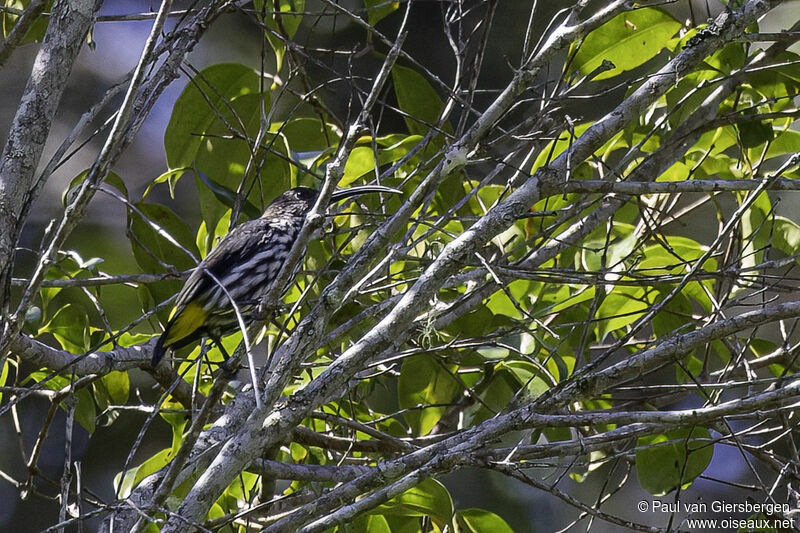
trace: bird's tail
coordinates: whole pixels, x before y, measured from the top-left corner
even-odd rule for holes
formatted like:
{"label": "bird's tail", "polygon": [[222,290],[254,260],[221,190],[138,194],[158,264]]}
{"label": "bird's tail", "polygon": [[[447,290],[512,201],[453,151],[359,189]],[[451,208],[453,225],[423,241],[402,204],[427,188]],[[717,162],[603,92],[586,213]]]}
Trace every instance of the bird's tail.
{"label": "bird's tail", "polygon": [[178,349],[201,337],[209,313],[197,301],[191,301],[184,306],[173,308],[164,331],[157,341],[153,351],[152,362],[154,366],[161,360],[168,349]]}
{"label": "bird's tail", "polygon": [[164,345],[170,328],[167,328],[158,339],[154,348],[151,361],[154,368],[163,357],[167,349]]}

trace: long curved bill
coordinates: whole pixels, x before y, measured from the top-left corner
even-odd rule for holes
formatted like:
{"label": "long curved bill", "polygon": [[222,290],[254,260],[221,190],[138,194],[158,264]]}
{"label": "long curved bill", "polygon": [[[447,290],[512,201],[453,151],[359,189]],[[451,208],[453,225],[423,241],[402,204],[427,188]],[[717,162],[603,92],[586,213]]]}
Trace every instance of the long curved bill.
{"label": "long curved bill", "polygon": [[345,189],[338,189],[333,192],[331,196],[331,203],[337,202],[350,197],[368,193],[379,193],[402,194],[400,190],[384,186],[376,185],[364,185],[362,186],[356,186]]}

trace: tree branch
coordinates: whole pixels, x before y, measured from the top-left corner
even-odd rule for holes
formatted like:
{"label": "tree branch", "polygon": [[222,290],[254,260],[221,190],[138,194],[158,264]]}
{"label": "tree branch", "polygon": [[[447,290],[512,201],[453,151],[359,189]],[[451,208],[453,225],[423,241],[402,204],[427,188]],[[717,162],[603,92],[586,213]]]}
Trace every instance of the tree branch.
{"label": "tree branch", "polygon": [[[336,397],[354,374],[367,361],[384,351],[394,349],[405,341],[416,317],[428,304],[429,299],[460,266],[465,258],[524,214],[539,197],[540,187],[547,185],[556,186],[569,172],[570,162],[583,160],[635,118],[673,85],[675,78],[689,71],[718,47],[741,34],[749,24],[777,3],[751,0],[738,10],[721,14],[716,22],[715,30],[685,49],[656,74],[649,78],[616,110],[597,122],[564,153],[546,168],[541,170],[457,238],[449,243],[385,318],[338,358],[317,378],[289,399],[287,405],[264,418],[260,412],[251,416],[239,434],[228,442],[199,480],[177,512],[190,521],[198,521],[241,468],[257,456],[260,450],[271,446],[312,409]],[[452,171],[463,166],[476,143],[491,129],[519,95],[530,80],[526,74],[519,74],[465,135],[448,150],[443,161],[411,196],[417,198],[428,193],[428,183],[435,184]],[[296,328],[292,338],[304,339],[281,346],[296,357],[307,352],[298,345],[307,346],[322,334],[317,332],[321,316],[312,310],[307,319],[314,315],[315,324]],[[599,24],[616,14],[609,9],[623,10],[632,5],[622,2],[615,4],[591,20]],[[345,270],[333,284],[339,283],[355,270],[363,271],[363,263],[350,270]],[[180,531],[186,528],[172,519],[169,531]],[[338,289],[329,287],[321,299],[331,296]],[[567,32],[558,32],[554,33],[560,40]],[[394,216],[383,227],[390,226]]]}
{"label": "tree branch", "polygon": [[[55,115],[74,62],[91,25],[98,2],[94,0],[67,1],[57,0],[53,7],[56,14],[51,19],[9,132],[0,160],[0,308],[4,309],[3,331],[0,335],[0,348],[7,343],[13,324],[8,322],[9,296],[8,290],[17,239],[20,231],[19,211],[30,187]],[[0,349],[0,358],[4,351]]]}
{"label": "tree branch", "polygon": [[36,20],[42,13],[47,4],[47,0],[32,0],[24,10],[15,23],[11,31],[4,40],[0,41],[0,66],[1,68],[13,51],[22,41],[30,28]]}

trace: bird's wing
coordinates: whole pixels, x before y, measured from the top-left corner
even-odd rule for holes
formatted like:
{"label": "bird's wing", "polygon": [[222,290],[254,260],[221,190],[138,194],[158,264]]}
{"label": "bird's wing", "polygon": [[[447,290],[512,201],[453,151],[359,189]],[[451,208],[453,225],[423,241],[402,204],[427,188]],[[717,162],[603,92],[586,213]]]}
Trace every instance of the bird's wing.
{"label": "bird's wing", "polygon": [[260,218],[237,226],[204,258],[191,274],[178,295],[165,332],[164,346],[168,346],[192,334],[205,323],[211,308],[224,305],[227,296],[217,282],[229,287],[228,273],[237,265],[244,264],[262,248],[265,242],[269,242],[274,231],[267,221]]}
{"label": "bird's wing", "polygon": [[253,254],[254,250],[259,247],[265,232],[270,233],[271,228],[260,219],[244,222],[232,230],[198,265],[187,280],[177,298],[175,306],[177,310],[188,302],[194,300],[200,294],[217,285],[215,278],[221,281],[228,270],[241,263],[243,258]]}

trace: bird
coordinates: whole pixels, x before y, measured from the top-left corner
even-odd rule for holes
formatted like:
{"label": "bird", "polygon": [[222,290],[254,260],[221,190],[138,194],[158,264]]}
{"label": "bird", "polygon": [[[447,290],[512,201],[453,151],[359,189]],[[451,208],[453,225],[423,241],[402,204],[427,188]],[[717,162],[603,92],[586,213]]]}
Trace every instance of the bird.
{"label": "bird", "polygon": [[[240,326],[231,299],[236,303],[237,310],[245,320],[258,304],[258,297],[264,293],[275,279],[300,232],[306,217],[318,198],[320,192],[308,187],[298,186],[283,192],[270,203],[259,218],[242,223],[229,232],[198,265],[190,275],[177,296],[164,330],[155,344],[151,361],[153,366],[157,365],[167,351],[182,348],[204,337],[210,338],[222,350],[224,357],[228,358],[220,341],[221,337],[238,330]],[[401,193],[397,189],[376,185],[366,185],[334,190],[329,205],[353,196],[374,192]]]}

